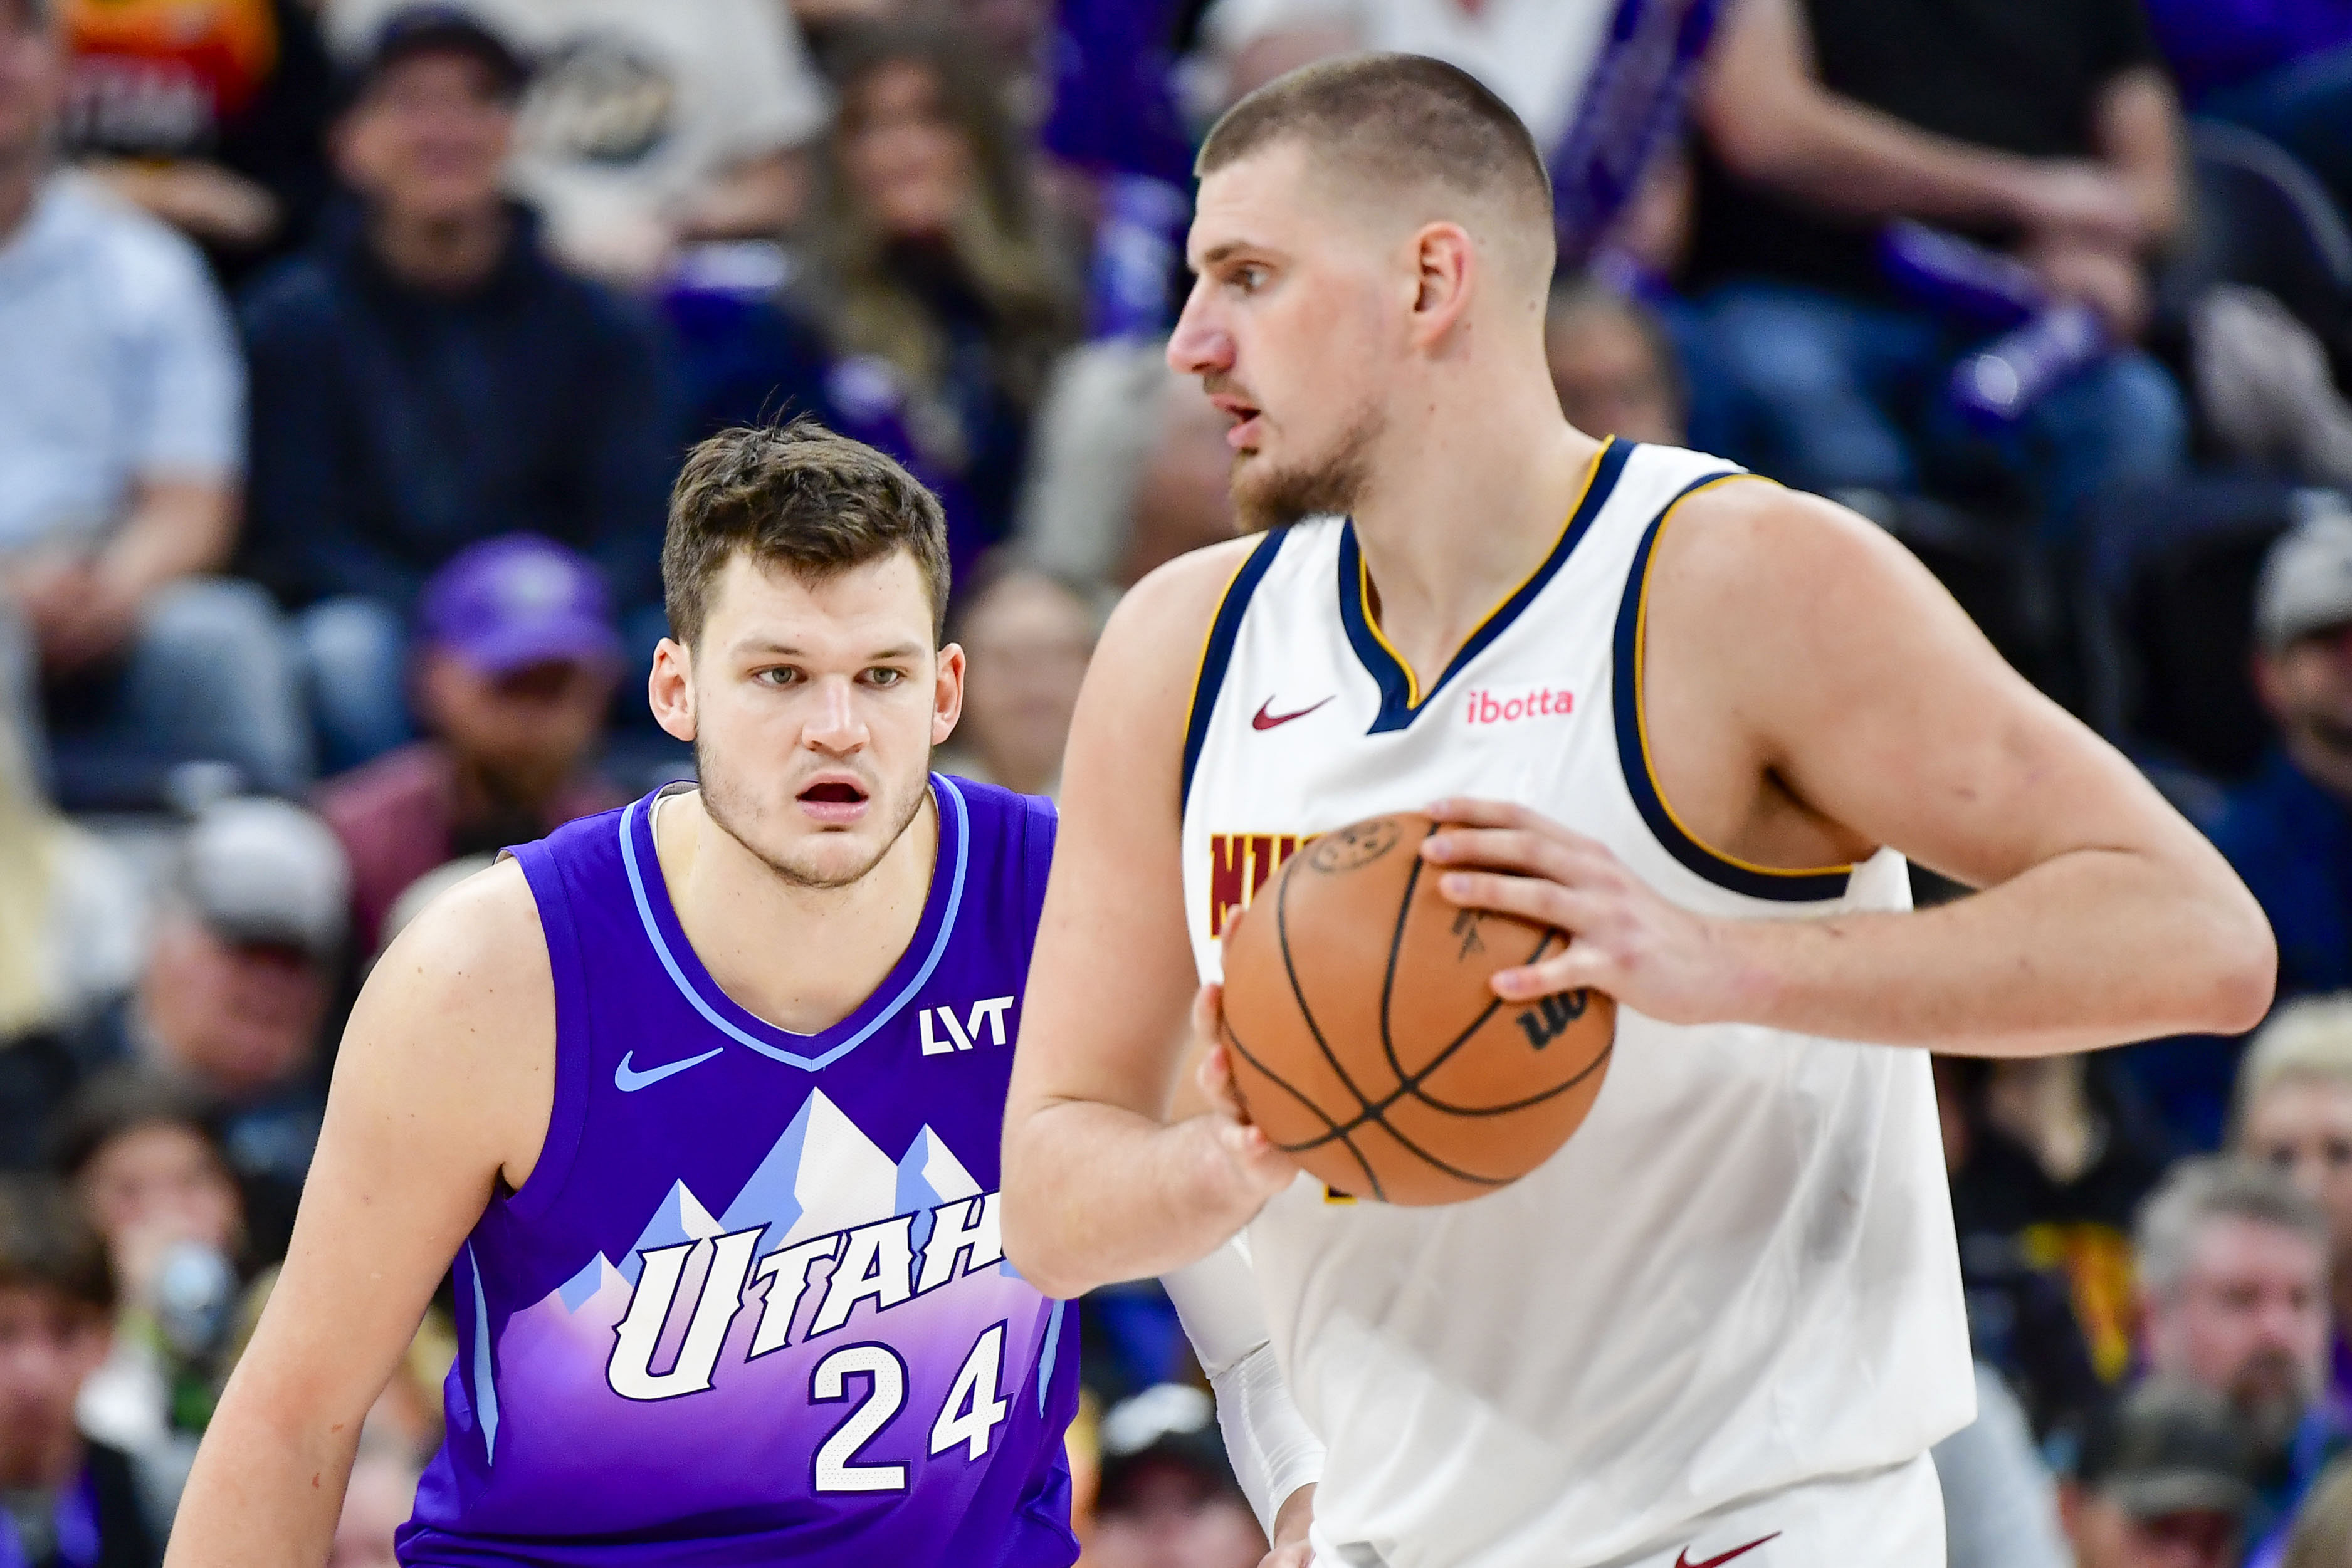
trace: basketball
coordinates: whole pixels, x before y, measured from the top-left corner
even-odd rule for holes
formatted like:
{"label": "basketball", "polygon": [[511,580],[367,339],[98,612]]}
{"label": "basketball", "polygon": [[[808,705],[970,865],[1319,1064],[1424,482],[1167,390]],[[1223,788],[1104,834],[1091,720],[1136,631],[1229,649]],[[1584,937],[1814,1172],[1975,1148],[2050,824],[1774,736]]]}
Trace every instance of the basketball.
{"label": "basketball", "polygon": [[1614,1040],[1615,1002],[1599,992],[1571,991],[1517,1005],[1490,989],[1492,975],[1557,954],[1569,940],[1563,933],[1494,912],[1462,909],[1444,899],[1417,848],[1437,827],[1418,812],[1367,820],[1316,839],[1281,866],[1226,935],[1223,954],[1223,1034],[1236,1091],[1252,1122],[1312,1176],[1340,1194],[1412,1207],[1456,1202],[1500,1188],[1540,1165],[1581,1124],[1601,1087]]}

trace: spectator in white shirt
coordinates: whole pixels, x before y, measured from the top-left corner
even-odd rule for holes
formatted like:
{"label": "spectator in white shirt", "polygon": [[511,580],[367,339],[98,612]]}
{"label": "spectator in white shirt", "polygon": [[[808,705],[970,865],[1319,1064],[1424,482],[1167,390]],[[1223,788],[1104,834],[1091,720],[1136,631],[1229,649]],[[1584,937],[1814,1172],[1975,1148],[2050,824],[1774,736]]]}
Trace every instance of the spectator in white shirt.
{"label": "spectator in white shirt", "polygon": [[[680,246],[694,241],[774,235],[800,216],[807,189],[806,146],[827,122],[827,93],[807,58],[791,13],[779,0],[465,0],[459,6],[532,57],[536,68],[522,112],[515,180],[518,193],[542,211],[555,249],[576,266],[617,282],[644,282],[665,271]],[[327,0],[331,37],[348,54],[363,50],[401,0]]]}
{"label": "spectator in white shirt", "polygon": [[295,789],[308,774],[308,753],[289,654],[274,609],[257,587],[209,578],[231,552],[243,453],[243,375],[226,311],[196,250],[175,233],[52,163],[64,65],[51,0],[0,0],[0,591],[29,630],[53,739],[73,735],[101,760],[226,761],[264,789]]}
{"label": "spectator in white shirt", "polygon": [[1217,0],[1204,20],[1202,36],[1211,51],[1226,67],[1225,94],[1229,101],[1295,68],[1331,56],[1360,52],[1408,52],[1441,58],[1470,73],[1505,101],[1527,123],[1539,146],[1549,153],[1565,136],[1616,7],[1613,0]]}

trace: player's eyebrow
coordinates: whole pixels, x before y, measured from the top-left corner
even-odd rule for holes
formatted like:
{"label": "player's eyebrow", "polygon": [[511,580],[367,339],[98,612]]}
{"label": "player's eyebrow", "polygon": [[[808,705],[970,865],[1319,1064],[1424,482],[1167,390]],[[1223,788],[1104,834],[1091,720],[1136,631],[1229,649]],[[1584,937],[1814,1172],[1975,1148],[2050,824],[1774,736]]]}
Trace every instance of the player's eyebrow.
{"label": "player's eyebrow", "polygon": [[1200,271],[1208,269],[1245,252],[1265,253],[1265,247],[1256,242],[1245,239],[1234,239],[1222,242],[1204,250],[1198,258],[1193,270]]}
{"label": "player's eyebrow", "polygon": [[[811,652],[795,645],[769,639],[758,639],[738,644],[738,656],[807,659],[816,657]],[[925,650],[919,643],[909,642],[900,642],[864,655],[864,663],[909,660],[919,656]]]}

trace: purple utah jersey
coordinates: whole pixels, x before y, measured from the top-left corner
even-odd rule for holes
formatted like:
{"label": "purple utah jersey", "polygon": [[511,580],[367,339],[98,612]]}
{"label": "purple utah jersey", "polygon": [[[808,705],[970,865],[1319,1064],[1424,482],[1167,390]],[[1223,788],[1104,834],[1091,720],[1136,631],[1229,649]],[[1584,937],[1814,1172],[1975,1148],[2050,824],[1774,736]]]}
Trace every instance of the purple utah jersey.
{"label": "purple utah jersey", "polygon": [[446,1383],[447,1441],[425,1475],[398,1555],[413,1565],[981,1564],[1062,1568],[1076,1559],[1062,1437],[1077,1404],[1076,1323],[1003,1261],[997,1217],[1000,1122],[1055,825],[1046,802],[934,775],[940,836],[927,904],[911,944],[881,987],[835,1027],[803,1037],[763,1022],[722,995],[683,936],[655,856],[651,818],[660,793],[516,851],[546,930],[557,1004],[555,1087],[544,1151],[521,1190],[494,1198],[456,1260],[460,1354]]}

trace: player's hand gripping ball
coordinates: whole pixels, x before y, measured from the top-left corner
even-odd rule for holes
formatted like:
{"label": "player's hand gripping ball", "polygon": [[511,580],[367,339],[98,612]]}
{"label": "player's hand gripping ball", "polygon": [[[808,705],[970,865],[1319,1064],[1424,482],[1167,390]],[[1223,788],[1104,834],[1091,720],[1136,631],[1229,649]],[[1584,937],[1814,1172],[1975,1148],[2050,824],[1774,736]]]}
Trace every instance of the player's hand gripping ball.
{"label": "player's hand gripping ball", "polygon": [[1434,1205],[1470,1198],[1507,1185],[1546,1161],[1580,1124],[1600,1090],[1614,1039],[1615,1002],[1598,991],[1571,991],[1518,1003],[1500,999],[1488,984],[1495,972],[1538,962],[1566,946],[1567,935],[1502,914],[1460,908],[1444,898],[1418,847],[1436,828],[1426,815],[1398,812],[1324,834],[1288,860],[1225,934],[1222,1030],[1236,1095],[1266,1138],[1313,1176],[1341,1193],[1402,1205]]}

